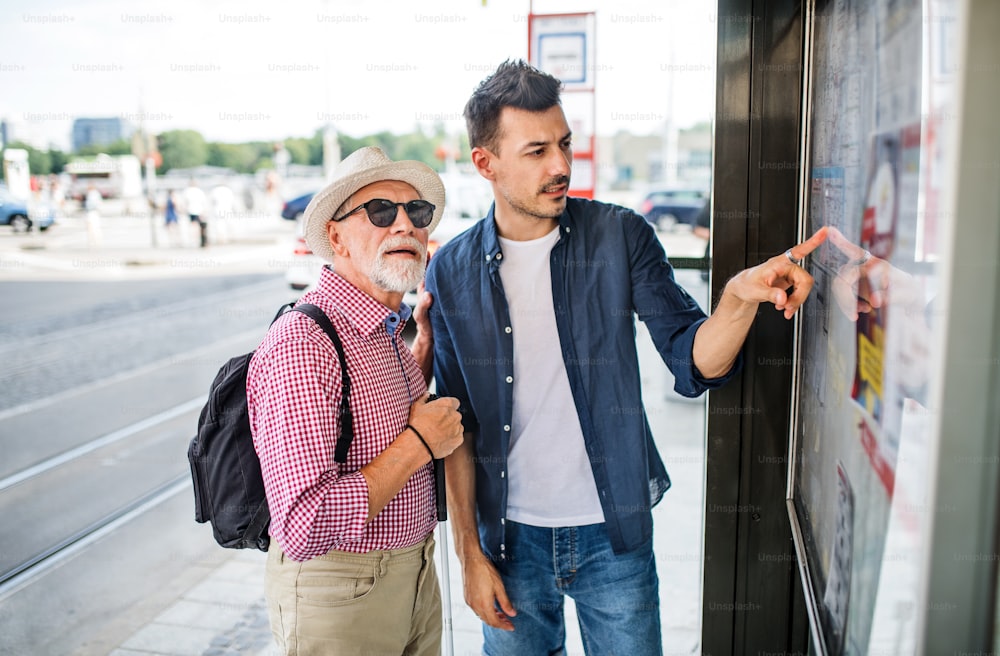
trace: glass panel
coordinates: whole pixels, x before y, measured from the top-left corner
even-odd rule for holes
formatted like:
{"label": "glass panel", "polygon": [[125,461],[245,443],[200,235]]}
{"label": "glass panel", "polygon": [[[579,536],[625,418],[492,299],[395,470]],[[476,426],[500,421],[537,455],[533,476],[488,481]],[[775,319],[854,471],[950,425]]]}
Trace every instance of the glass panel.
{"label": "glass panel", "polygon": [[943,123],[952,100],[948,50],[954,3],[946,0],[858,2],[839,0],[817,3],[814,24],[807,234],[828,225],[831,237],[809,262],[816,284],[811,307],[801,318],[799,397],[796,431],[793,498],[812,577],[823,645],[829,653],[911,653],[920,634],[923,531],[929,515],[924,483],[930,471],[930,431],[928,393],[935,332],[940,330],[935,311],[939,277],[937,233],[948,218],[938,210]]}

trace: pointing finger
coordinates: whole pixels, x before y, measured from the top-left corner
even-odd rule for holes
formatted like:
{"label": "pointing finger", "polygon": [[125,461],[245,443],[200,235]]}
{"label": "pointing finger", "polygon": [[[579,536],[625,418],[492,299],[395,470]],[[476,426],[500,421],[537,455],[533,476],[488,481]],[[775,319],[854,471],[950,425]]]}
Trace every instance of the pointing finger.
{"label": "pointing finger", "polygon": [[827,239],[827,228],[824,226],[818,230],[809,238],[805,241],[798,244],[789,249],[788,252],[793,259],[799,261],[803,259],[821,245]]}

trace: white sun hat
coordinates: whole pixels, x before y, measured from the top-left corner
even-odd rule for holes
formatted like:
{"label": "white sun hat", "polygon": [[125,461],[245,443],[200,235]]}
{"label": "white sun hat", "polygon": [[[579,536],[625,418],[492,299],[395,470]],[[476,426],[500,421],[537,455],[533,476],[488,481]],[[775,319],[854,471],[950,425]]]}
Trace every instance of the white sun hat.
{"label": "white sun hat", "polygon": [[421,162],[412,160],[392,161],[379,147],[364,147],[354,152],[337,165],[332,181],[314,196],[304,212],[304,235],[307,243],[313,252],[328,262],[333,262],[334,254],[329,241],[327,225],[336,210],[355,192],[372,183],[388,180],[402,181],[412,186],[422,198],[435,206],[432,220],[427,229],[430,234],[441,220],[445,204],[445,189],[440,177],[432,168]]}

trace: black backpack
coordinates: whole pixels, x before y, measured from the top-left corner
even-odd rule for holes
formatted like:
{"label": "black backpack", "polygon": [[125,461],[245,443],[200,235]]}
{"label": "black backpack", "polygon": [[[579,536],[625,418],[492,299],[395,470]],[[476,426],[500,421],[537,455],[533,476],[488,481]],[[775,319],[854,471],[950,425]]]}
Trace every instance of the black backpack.
{"label": "black backpack", "polygon": [[[198,420],[198,429],[188,448],[195,498],[195,518],[198,523],[211,522],[216,541],[225,548],[255,548],[266,552],[269,545],[268,529],[270,518],[259,461],[254,448],[249,422],[246,391],[247,370],[252,356],[253,352],[231,358],[220,370],[210,387],[208,398]],[[341,434],[334,456],[336,463],[345,463],[353,436],[353,420],[349,404],[350,382],[343,347],[329,318],[316,305],[304,304],[295,307],[288,303],[280,308],[272,323],[290,308],[311,317],[327,334],[336,348],[342,372],[342,391],[340,407]]]}

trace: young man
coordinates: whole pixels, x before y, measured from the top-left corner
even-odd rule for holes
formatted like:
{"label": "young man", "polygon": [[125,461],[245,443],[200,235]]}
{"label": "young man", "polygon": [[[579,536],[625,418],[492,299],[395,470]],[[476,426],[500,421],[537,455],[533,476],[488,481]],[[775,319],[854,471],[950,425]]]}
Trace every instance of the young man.
{"label": "young man", "polygon": [[739,352],[761,302],[771,302],[789,319],[808,295],[813,280],[792,258],[803,258],[824,240],[824,233],[731,279],[711,319],[676,282],[656,234],[643,218],[626,208],[567,197],[571,172],[571,134],[559,100],[560,82],[520,62],[505,62],[479,86],[464,109],[474,165],[493,187],[495,204],[485,219],[440,249],[432,259],[427,279],[434,344],[434,370],[440,393],[459,398],[464,409],[465,441],[447,461],[451,516],[464,579],[466,601],[483,622],[486,655],[561,653],[564,647],[563,595],[570,595],[576,604],[587,654],[661,654],[658,585],[652,547],[652,507],[670,485],[643,411],[633,321],[643,319],[681,394],[691,397],[723,384],[739,366]]}
{"label": "young man", "polygon": [[285,654],[439,654],[442,628],[440,595],[433,562],[433,534],[437,518],[430,460],[450,454],[463,440],[456,399],[427,400],[425,380],[400,334],[411,312],[401,299],[423,279],[428,235],[441,218],[445,197],[442,181],[432,169],[416,161],[393,162],[378,148],[363,148],[342,161],[332,182],[315,196],[304,215],[306,240],[313,252],[336,267],[324,266],[316,289],[300,299],[325,311],[344,345],[351,384],[349,400],[354,419],[354,436],[345,465],[334,463],[333,454],[340,435],[341,370],[332,341],[313,320],[298,312],[287,313],[274,324],[251,360],[247,383],[248,402],[255,447],[260,460],[271,517],[266,589],[272,632]]}

